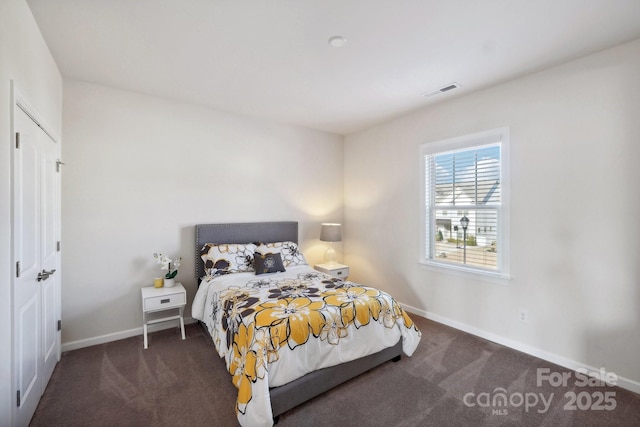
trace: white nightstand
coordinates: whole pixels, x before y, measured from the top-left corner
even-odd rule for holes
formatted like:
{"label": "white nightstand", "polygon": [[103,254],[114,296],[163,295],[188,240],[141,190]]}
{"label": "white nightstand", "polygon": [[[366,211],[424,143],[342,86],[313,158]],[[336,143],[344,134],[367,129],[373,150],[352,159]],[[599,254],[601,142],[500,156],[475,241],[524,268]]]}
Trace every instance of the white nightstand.
{"label": "white nightstand", "polygon": [[331,264],[319,264],[314,267],[317,270],[330,275],[337,278],[346,279],[349,275],[349,266],[344,265],[336,263]]}
{"label": "white nightstand", "polygon": [[[181,283],[177,283],[172,287],[166,288],[145,287],[141,288],[142,298],[143,325],[144,335],[144,348],[148,349],[148,339],[147,335],[148,329],[148,325],[173,320],[179,320],[183,340],[185,339],[185,335],[183,314],[186,303],[186,291]],[[172,309],[178,309],[179,315],[168,316],[149,320],[147,315],[150,313],[162,311]]]}

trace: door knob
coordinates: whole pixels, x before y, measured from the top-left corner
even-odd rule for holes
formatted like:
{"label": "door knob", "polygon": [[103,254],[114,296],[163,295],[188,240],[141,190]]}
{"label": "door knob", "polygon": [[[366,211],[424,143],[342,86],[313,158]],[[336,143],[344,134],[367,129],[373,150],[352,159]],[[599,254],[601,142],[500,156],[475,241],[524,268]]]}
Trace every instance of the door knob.
{"label": "door knob", "polygon": [[57,270],[53,269],[50,271],[43,269],[42,272],[38,273],[37,280],[38,281],[43,281],[48,279],[50,275],[54,274],[56,271]]}

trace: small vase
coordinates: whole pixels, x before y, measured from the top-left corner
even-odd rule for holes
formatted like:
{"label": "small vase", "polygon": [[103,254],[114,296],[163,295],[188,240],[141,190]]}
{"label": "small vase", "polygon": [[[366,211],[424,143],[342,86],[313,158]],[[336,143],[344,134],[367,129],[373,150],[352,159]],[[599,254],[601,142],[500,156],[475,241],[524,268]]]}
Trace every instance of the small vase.
{"label": "small vase", "polygon": [[175,279],[173,278],[169,279],[165,278],[164,281],[164,287],[173,287],[175,284]]}

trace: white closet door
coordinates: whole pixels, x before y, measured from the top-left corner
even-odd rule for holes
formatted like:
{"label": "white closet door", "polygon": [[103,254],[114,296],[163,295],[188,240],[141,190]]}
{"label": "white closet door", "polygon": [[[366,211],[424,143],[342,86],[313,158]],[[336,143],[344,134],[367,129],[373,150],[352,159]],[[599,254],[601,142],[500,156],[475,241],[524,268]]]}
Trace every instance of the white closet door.
{"label": "white closet door", "polygon": [[59,220],[58,215],[58,176],[56,170],[57,148],[55,142],[26,114],[16,106],[14,117],[14,127],[18,144],[14,149],[14,196],[13,200],[14,216],[14,258],[16,262],[16,276],[14,280],[14,370],[16,385],[16,410],[13,424],[19,426],[28,425],[58,359],[60,342],[57,329],[60,301],[59,272],[47,274],[56,270],[58,263],[57,241]]}

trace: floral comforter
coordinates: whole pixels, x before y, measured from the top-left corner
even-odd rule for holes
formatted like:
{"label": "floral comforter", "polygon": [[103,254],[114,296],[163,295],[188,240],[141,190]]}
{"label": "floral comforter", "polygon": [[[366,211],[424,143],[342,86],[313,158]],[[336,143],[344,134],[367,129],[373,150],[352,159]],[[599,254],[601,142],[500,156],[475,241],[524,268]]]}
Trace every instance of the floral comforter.
{"label": "floral comforter", "polygon": [[285,384],[312,371],[356,359],[394,345],[402,338],[403,352],[411,357],[419,342],[421,334],[408,315],[390,295],[379,290],[329,276],[304,265],[289,267],[286,272],[262,275],[242,273],[219,276],[200,285],[193,304],[192,316],[206,324],[220,356],[224,358],[238,392],[236,410],[239,422],[244,426],[271,426],[273,422],[268,388]]}

